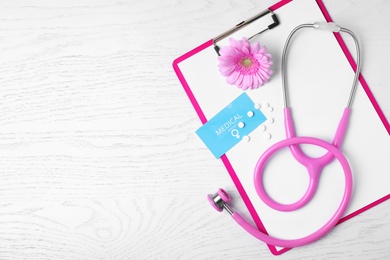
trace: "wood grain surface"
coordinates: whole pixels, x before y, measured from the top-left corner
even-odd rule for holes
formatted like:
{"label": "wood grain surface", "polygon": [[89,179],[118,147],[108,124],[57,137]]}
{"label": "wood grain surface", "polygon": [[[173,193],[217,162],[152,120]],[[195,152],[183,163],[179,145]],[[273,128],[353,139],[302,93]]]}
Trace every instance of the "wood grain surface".
{"label": "wood grain surface", "polygon": [[[221,215],[211,210],[204,196],[218,187],[233,187],[223,165],[211,157],[194,133],[200,123],[171,66],[172,60],[218,34],[244,18],[249,17],[273,4],[277,0],[197,0],[142,0],[78,0],[60,1],[38,0],[3,0],[0,6],[0,259],[275,259],[265,245],[246,234],[225,214]],[[364,51],[364,74],[387,118],[390,119],[390,75],[388,71],[390,30],[389,25],[390,2],[382,0],[333,1],[325,0],[326,4],[334,20],[354,30],[360,37]],[[390,259],[390,202],[388,201],[335,228],[324,238],[312,245],[293,249],[277,259]]]}

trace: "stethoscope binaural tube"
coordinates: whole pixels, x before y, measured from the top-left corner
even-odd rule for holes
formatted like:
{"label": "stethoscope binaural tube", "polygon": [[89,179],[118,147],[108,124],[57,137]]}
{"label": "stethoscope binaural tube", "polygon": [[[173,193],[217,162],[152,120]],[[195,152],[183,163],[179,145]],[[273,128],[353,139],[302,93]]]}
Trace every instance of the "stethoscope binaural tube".
{"label": "stethoscope binaural tube", "polygon": [[301,29],[308,28],[313,28],[319,30],[324,30],[334,32],[343,32],[349,34],[353,39],[355,44],[356,52],[356,62],[357,66],[352,86],[346,108],[351,108],[352,102],[354,98],[359,77],[361,69],[361,60],[360,58],[361,54],[359,41],[357,37],[351,30],[341,27],[334,23],[317,22],[312,24],[303,24],[296,27],[292,30],[288,36],[282,52],[281,71],[282,83],[284,106],[285,108],[289,107],[288,99],[287,82],[286,65],[288,48],[291,40],[295,33]]}
{"label": "stethoscope binaural tube", "polygon": [[[345,187],[343,196],[338,208],[331,218],[320,229],[309,235],[301,238],[288,240],[272,237],[260,231],[253,227],[238,213],[233,211],[227,204],[231,199],[221,188],[216,194],[208,196],[209,202],[218,210],[226,209],[235,221],[248,232],[260,240],[271,245],[291,248],[308,244],[317,240],[323,236],[333,228],[343,215],[349,203],[351,196],[353,183],[351,170],[348,162],[339,148],[342,142],[348,123],[350,113],[350,109],[356,89],[361,67],[360,62],[360,50],[358,40],[354,33],[333,23],[320,22],[312,24],[302,24],[293,29],[286,41],[282,56],[282,82],[283,90],[286,139],[274,144],[264,152],[257,162],[254,173],[254,181],[256,190],[260,198],[270,207],[280,211],[290,211],[298,209],[305,205],[310,201],[314,194],[318,184],[318,178],[322,168],[328,164],[335,158],[339,161],[343,169],[345,180]],[[349,99],[337,129],[332,143],[327,142],[313,137],[296,137],[290,108],[288,106],[288,95],[286,85],[286,79],[285,68],[287,52],[289,43],[293,35],[299,30],[304,28],[311,28],[336,32],[345,32],[351,35],[355,42],[357,54],[357,67]],[[309,185],[307,190],[303,197],[295,203],[289,204],[280,204],[270,198],[264,188],[262,179],[264,167],[268,159],[277,151],[288,146],[295,159],[307,168],[309,175]],[[310,157],[303,153],[299,146],[301,144],[309,144],[318,146],[327,150],[326,154],[317,158]]]}

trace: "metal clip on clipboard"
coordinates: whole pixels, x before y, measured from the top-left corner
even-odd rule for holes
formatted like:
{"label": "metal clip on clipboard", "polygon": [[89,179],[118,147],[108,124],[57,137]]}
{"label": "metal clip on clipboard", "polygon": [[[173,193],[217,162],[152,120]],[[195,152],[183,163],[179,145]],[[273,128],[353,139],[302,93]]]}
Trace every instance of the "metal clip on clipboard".
{"label": "metal clip on clipboard", "polygon": [[271,15],[271,17],[273,21],[272,23],[268,25],[268,27],[262,30],[248,38],[248,40],[250,40],[254,37],[258,35],[279,25],[279,21],[277,17],[272,11],[268,9],[248,19],[237,24],[232,28],[225,32],[214,38],[213,37],[213,42],[214,48],[217,54],[220,56],[219,52],[220,48],[217,44],[217,42],[218,42],[230,35],[246,26],[255,21],[267,15]]}

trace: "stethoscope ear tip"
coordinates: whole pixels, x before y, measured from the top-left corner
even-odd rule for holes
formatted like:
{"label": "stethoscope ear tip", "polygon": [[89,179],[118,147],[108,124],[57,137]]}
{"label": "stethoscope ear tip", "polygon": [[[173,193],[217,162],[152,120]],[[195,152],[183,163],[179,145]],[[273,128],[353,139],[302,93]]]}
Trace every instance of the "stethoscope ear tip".
{"label": "stethoscope ear tip", "polygon": [[217,192],[217,193],[208,195],[207,198],[209,202],[213,208],[220,212],[224,209],[224,205],[232,200],[231,199],[231,198],[227,192],[221,188],[219,188]]}
{"label": "stethoscope ear tip", "polygon": [[219,188],[217,192],[217,193],[225,203],[227,203],[231,201],[231,199],[229,195],[226,191],[221,188]]}

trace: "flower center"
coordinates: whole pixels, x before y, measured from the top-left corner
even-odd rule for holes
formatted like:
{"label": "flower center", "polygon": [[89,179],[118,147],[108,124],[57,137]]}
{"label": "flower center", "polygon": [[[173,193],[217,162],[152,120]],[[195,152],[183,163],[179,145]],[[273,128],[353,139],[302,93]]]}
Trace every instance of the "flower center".
{"label": "flower center", "polygon": [[251,66],[253,63],[251,59],[246,57],[242,59],[241,60],[240,62],[242,66],[246,68],[251,67]]}

